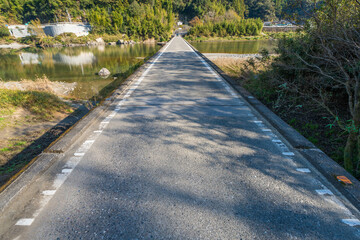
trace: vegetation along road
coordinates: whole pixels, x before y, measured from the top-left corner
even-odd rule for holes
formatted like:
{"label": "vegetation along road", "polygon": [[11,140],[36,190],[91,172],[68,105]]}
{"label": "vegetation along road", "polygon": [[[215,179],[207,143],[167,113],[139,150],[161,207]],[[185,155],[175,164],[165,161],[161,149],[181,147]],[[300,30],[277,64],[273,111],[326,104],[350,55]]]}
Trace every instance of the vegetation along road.
{"label": "vegetation along road", "polygon": [[94,123],[72,147],[64,153],[63,157],[44,172],[14,200],[0,216],[0,234],[3,239],[193,239],[359,239],[359,230],[353,226],[358,223],[356,210],[307,162],[293,149],[289,147],[279,134],[270,126],[180,37],[175,37],[162,49],[160,54],[153,58],[142,75],[134,81],[125,95],[116,101],[104,118]]}

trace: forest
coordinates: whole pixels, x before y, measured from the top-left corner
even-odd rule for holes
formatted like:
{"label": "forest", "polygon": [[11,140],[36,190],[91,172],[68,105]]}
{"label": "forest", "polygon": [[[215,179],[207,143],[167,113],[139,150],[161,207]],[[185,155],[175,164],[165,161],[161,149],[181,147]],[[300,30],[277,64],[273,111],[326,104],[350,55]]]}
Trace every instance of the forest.
{"label": "forest", "polygon": [[[264,21],[280,19],[290,16],[301,14],[301,8],[293,6],[293,2],[298,0],[189,0],[126,0],[122,1],[110,0],[10,0],[0,0],[0,36],[5,34],[3,30],[6,24],[27,24],[34,20],[39,19],[41,23],[58,22],[66,22],[70,19],[74,22],[89,22],[93,27],[93,32],[99,34],[125,34],[131,37],[147,39],[148,38],[167,38],[170,34],[176,18],[185,21],[191,21],[194,17],[198,17],[199,19],[213,21],[230,14],[236,15],[239,20],[249,18],[259,18]],[[248,28],[252,28],[253,33],[259,31],[254,29],[252,22]],[[238,21],[235,25],[243,25]],[[301,0],[305,3],[309,0]],[[297,14],[293,14],[295,10]]]}

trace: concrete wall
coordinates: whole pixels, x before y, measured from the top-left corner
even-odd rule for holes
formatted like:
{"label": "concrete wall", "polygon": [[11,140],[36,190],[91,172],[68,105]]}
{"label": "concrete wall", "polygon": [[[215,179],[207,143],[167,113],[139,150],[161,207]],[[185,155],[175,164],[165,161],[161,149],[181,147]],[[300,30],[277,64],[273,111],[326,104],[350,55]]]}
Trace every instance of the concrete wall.
{"label": "concrete wall", "polygon": [[49,36],[54,36],[52,37],[59,35],[63,33],[73,33],[77,36],[84,36],[88,35],[91,30],[91,26],[89,24],[77,23],[57,23],[59,24],[54,24],[44,25],[44,30],[45,34]]}
{"label": "concrete wall", "polygon": [[28,30],[28,26],[22,25],[12,25],[8,26],[8,27],[10,34],[16,38],[27,37],[25,36],[30,36],[30,34]]}
{"label": "concrete wall", "polygon": [[[53,36],[53,37],[63,33],[73,33],[77,36],[84,36],[88,35],[91,30],[91,26],[89,24],[77,23],[60,23],[56,24],[50,24],[42,25],[45,34],[49,36]],[[16,38],[27,37],[25,36],[30,36],[30,33],[28,29],[28,26],[22,25],[11,25],[7,27],[9,28],[10,34]]]}

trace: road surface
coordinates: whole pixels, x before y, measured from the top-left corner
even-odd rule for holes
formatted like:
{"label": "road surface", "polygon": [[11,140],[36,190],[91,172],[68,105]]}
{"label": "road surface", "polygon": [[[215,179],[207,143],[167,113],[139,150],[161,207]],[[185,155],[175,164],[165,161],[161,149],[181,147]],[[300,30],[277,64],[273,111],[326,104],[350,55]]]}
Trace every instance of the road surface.
{"label": "road surface", "polygon": [[133,84],[124,98],[108,116],[85,133],[83,138],[64,156],[64,164],[59,168],[54,167],[37,181],[38,193],[25,195],[14,211],[13,218],[6,222],[14,225],[3,230],[3,239],[247,239],[359,239],[359,232],[353,212],[344,206],[344,200],[315,169],[293,150],[285,144],[280,135],[258,116],[232,88],[224,81],[179,37],[175,37],[140,78]]}

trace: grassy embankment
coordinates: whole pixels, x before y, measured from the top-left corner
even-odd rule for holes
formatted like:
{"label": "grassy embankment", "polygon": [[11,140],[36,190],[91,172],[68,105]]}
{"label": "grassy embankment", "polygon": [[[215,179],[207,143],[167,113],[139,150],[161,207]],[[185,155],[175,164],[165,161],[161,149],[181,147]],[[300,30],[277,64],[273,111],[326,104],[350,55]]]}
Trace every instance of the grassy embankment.
{"label": "grassy embankment", "polygon": [[[47,131],[46,127],[50,127],[71,113],[72,109],[69,105],[54,95],[50,93],[35,91],[25,91],[0,89],[0,182],[2,182],[12,175],[32,159],[34,151],[38,154],[41,152],[41,146],[32,146],[35,140],[37,139]],[[22,151],[27,148],[26,152]],[[22,154],[24,156],[18,156]]]}
{"label": "grassy embankment", "polygon": [[252,58],[244,59],[214,59],[213,62],[218,66],[229,76],[237,81],[263,103],[290,125],[323,151],[329,156],[343,166],[343,153],[347,135],[336,125],[329,127],[330,114],[312,101],[311,99],[293,92],[288,91],[286,85],[281,85],[276,81],[272,81],[271,71],[269,69],[272,63],[276,61],[276,57],[269,57],[262,60]]}
{"label": "grassy embankment", "polygon": [[[22,91],[16,90],[0,89],[0,185],[17,172],[33,158],[39,154],[69,127],[71,123],[67,123],[49,131],[54,126],[73,112],[73,108],[66,103],[54,94],[52,83],[44,76],[33,81],[29,80],[21,80],[22,86],[31,91]],[[148,57],[129,68],[126,72],[113,75],[115,80],[100,91],[99,94],[88,101],[89,107],[94,107],[91,103],[95,103],[109,95],[120,85],[139,67],[150,58]]]}
{"label": "grassy embankment", "polygon": [[138,38],[131,38],[126,35],[122,34],[113,35],[105,34],[90,34],[87,36],[78,37],[72,33],[65,33],[55,37],[47,36],[41,37],[30,36],[28,37],[15,39],[14,37],[9,36],[0,38],[0,44],[8,44],[15,43],[26,44],[32,46],[37,46],[44,47],[58,45],[81,44],[87,44],[91,42],[95,42],[97,38],[102,38],[105,43],[116,42],[119,40],[129,41],[132,40],[136,42],[143,41]]}
{"label": "grassy embankment", "polygon": [[280,39],[289,37],[293,36],[296,32],[262,32],[261,34],[254,36],[226,36],[222,37],[214,36],[216,37],[208,36],[185,36],[185,40],[192,42],[201,42],[222,41],[232,41],[253,40],[267,40]]}

